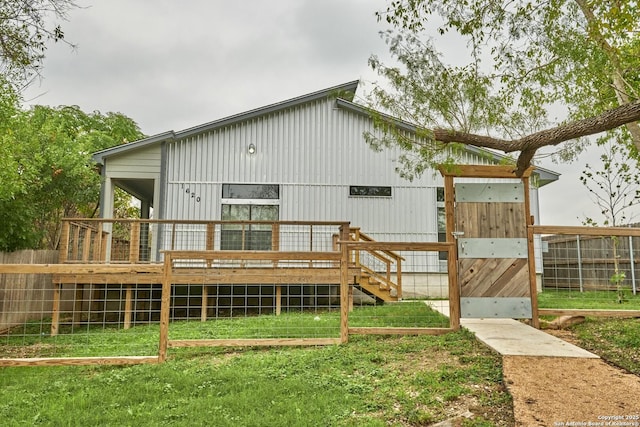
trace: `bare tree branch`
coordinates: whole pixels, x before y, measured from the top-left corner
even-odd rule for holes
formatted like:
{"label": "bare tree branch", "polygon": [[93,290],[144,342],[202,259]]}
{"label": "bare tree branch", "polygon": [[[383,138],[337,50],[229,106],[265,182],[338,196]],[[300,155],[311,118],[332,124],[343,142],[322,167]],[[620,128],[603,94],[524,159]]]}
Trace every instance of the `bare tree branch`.
{"label": "bare tree branch", "polygon": [[631,123],[640,121],[640,100],[606,111],[599,115],[581,120],[575,121],[537,132],[515,140],[508,140],[444,129],[433,129],[434,139],[446,144],[454,142],[473,145],[500,150],[506,153],[521,151],[517,164],[517,172],[519,176],[524,173],[537,149],[547,146],[554,146],[566,141],[607,131]]}

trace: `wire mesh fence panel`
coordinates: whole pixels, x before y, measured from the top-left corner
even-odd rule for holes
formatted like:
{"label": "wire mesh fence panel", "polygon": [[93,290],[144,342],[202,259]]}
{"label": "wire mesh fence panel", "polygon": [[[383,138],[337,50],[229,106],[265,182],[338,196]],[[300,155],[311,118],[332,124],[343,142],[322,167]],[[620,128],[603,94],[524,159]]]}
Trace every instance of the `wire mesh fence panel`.
{"label": "wire mesh fence panel", "polygon": [[[130,283],[115,283],[102,280],[93,281],[54,283],[51,274],[0,274],[2,285],[0,325],[0,358],[64,358],[130,356],[155,356],[158,351],[160,296],[161,288],[157,285]],[[34,281],[45,281],[46,286],[34,287],[28,284]]]}
{"label": "wire mesh fence panel", "polygon": [[170,311],[168,336],[169,346],[191,346],[197,340],[207,340],[206,345],[216,345],[213,340],[226,342],[245,340],[340,339],[340,282],[339,252],[316,252],[312,254],[270,251],[258,252],[226,251],[213,251],[205,253],[170,253],[171,259]]}
{"label": "wire mesh fence panel", "polygon": [[364,249],[356,252],[355,257],[361,266],[362,274],[356,280],[353,292],[353,309],[349,315],[349,328],[443,328],[450,328],[450,322],[448,317],[433,309],[430,303],[437,300],[447,300],[449,296],[449,281],[446,269],[443,274],[440,258],[447,259],[436,250],[422,250],[401,251]]}
{"label": "wire mesh fence panel", "polygon": [[542,237],[542,254],[543,262],[542,269],[541,292],[538,297],[540,308],[631,310],[640,310],[640,296],[638,296],[638,275],[639,271],[637,266],[640,246],[640,237],[625,235],[605,234],[607,229],[603,229],[603,235],[583,234],[546,235]]}

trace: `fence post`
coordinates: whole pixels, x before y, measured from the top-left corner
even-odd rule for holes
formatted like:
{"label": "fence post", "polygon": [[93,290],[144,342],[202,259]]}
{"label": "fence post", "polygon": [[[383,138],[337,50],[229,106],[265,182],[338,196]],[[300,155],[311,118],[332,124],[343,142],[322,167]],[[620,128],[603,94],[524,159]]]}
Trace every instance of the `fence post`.
{"label": "fence post", "polygon": [[340,327],[341,343],[347,343],[349,335],[348,328],[349,304],[349,249],[348,244],[349,234],[349,228],[348,224],[343,224],[341,227],[341,241],[340,248],[341,252],[340,269],[340,294],[341,320]]}
{"label": "fence post", "polygon": [[167,356],[168,338],[168,332],[170,316],[170,302],[173,261],[170,253],[165,253],[163,269],[161,306],[160,325],[160,330],[158,358],[160,363],[164,362]]}
{"label": "fence post", "polygon": [[635,273],[634,248],[633,247],[633,236],[629,236],[629,246],[630,266],[631,276],[632,288],[633,296],[637,294],[636,282]]}
{"label": "fence post", "polygon": [[584,292],[583,280],[582,269],[581,247],[580,244],[580,235],[576,235],[577,248],[577,252],[578,272],[579,279],[580,293]]}

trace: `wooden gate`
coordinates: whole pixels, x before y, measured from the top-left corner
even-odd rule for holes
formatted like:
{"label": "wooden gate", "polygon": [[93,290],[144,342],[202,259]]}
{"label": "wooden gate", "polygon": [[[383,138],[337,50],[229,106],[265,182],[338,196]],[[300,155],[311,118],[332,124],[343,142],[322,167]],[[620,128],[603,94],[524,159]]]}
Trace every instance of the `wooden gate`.
{"label": "wooden gate", "polygon": [[[533,168],[529,169],[521,179],[516,179],[511,166],[455,166],[449,171],[442,170],[445,180],[445,203],[447,219],[447,233],[449,241],[457,241],[457,256],[460,314],[461,318],[514,318],[531,319],[537,325],[536,283],[533,247],[533,237],[527,227],[530,223],[529,178]],[[471,180],[467,178],[486,178]],[[451,200],[447,204],[447,195]]]}

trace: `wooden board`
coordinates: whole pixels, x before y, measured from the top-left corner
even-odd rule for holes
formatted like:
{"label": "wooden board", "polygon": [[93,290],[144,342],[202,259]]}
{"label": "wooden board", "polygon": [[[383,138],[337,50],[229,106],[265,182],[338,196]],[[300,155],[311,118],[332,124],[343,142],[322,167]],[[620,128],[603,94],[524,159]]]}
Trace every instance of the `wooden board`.
{"label": "wooden board", "polygon": [[[455,229],[458,233],[458,282],[460,289],[460,298],[467,304],[478,304],[477,310],[467,305],[463,314],[467,317],[474,317],[486,311],[490,305],[493,317],[511,317],[514,313],[511,304],[524,302],[523,306],[530,306],[531,293],[528,250],[526,242],[528,238],[527,221],[528,216],[525,193],[526,187],[522,185],[522,196],[510,198],[522,200],[518,202],[492,201],[502,199],[495,192],[500,191],[499,186],[475,183],[465,185],[466,198],[469,202],[458,200],[455,206]],[[524,248],[518,243],[519,250],[514,254],[513,242],[518,239],[525,242]],[[528,316],[526,310],[518,312]],[[480,201],[484,195],[487,201]],[[474,185],[478,191],[474,193]]]}
{"label": "wooden board", "polygon": [[498,203],[476,202],[459,202],[456,206],[456,230],[464,232],[464,237],[471,238],[527,238],[524,203]]}
{"label": "wooden board", "polygon": [[460,274],[459,279],[461,297],[530,297],[530,290],[528,284],[528,259],[502,258],[478,259],[459,259],[459,266]]}

